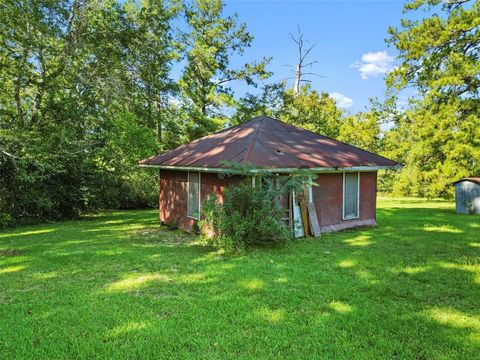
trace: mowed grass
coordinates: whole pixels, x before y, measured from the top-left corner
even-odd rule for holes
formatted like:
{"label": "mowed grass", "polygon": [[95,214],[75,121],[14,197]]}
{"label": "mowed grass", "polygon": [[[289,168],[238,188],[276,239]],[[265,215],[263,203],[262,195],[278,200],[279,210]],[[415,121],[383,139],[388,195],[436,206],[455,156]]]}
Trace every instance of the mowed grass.
{"label": "mowed grass", "polygon": [[272,358],[381,358],[398,359],[480,358],[480,216],[454,214],[453,203],[406,199],[380,199],[378,213],[378,227],[325,235],[321,238],[297,240],[281,248],[255,249],[240,257],[225,257],[209,248],[195,243],[195,237],[159,226],[157,211],[108,212],[80,221],[21,228],[0,233],[0,358],[66,358],[70,359],[115,358],[192,358]]}

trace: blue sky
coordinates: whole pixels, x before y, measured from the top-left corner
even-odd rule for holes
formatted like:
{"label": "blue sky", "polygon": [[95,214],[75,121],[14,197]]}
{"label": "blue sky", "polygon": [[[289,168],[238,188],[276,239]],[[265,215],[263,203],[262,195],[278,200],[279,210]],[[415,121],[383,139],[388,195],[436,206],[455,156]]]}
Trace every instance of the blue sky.
{"label": "blue sky", "polygon": [[[368,99],[377,97],[382,99],[385,89],[384,72],[394,66],[396,53],[395,49],[387,46],[384,40],[388,37],[387,30],[390,25],[399,26],[401,18],[406,17],[402,12],[404,1],[226,1],[225,14],[237,13],[240,21],[246,22],[248,31],[255,37],[251,48],[247,50],[242,58],[236,58],[233,63],[237,65],[267,56],[274,57],[269,67],[274,74],[271,81],[279,81],[292,75],[291,70],[282,64],[294,64],[296,60],[296,46],[288,36],[289,32],[295,33],[299,25],[305,39],[316,44],[309,59],[319,61],[311,69],[326,78],[311,77],[313,89],[337,94],[338,103],[352,113],[363,110],[369,105]],[[231,85],[239,96],[248,90],[255,91],[238,82]]]}

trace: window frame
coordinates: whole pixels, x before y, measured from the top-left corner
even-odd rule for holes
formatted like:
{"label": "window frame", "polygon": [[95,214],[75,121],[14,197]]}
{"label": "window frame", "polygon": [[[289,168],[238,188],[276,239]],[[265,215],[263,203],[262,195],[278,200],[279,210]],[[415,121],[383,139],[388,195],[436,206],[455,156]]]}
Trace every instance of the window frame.
{"label": "window frame", "polygon": [[187,218],[188,218],[196,220],[200,220],[201,214],[201,173],[196,171],[192,171],[192,173],[197,173],[198,175],[198,217],[197,217],[190,215],[189,193],[190,191],[190,171],[188,171],[187,180],[187,215],[186,213]]}
{"label": "window frame", "polygon": [[345,200],[346,180],[346,176],[347,172],[343,172],[343,184],[342,205],[342,220],[350,220],[359,219],[360,217],[360,172],[348,172],[349,174],[354,173],[358,174],[357,175],[357,215],[355,216],[346,216],[345,213],[345,205],[346,201]]}
{"label": "window frame", "polygon": [[309,182],[308,187],[308,201],[309,203],[313,203],[313,187],[311,183],[313,181],[312,176],[309,176],[308,179]]}

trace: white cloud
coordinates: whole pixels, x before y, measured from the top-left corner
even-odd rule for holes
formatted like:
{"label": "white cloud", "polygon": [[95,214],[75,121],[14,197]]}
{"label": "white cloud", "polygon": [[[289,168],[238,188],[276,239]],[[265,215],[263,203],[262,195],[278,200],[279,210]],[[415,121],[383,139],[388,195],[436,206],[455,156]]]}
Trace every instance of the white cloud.
{"label": "white cloud", "polygon": [[332,98],[336,101],[337,105],[338,106],[342,108],[347,108],[352,106],[353,104],[353,100],[350,98],[340,93],[334,92],[333,92],[329,94],[331,98]]}
{"label": "white cloud", "polygon": [[361,75],[361,78],[365,80],[380,75],[382,75],[390,71],[394,68],[393,61],[394,63],[394,57],[388,54],[386,50],[378,52],[370,52],[362,55],[361,61],[358,61],[350,66],[358,69]]}

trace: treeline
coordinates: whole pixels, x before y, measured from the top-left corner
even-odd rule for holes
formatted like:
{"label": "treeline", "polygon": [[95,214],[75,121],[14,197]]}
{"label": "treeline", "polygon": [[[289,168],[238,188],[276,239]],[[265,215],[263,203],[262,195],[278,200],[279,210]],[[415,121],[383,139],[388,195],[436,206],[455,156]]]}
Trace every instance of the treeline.
{"label": "treeline", "polygon": [[[404,21],[400,29],[391,28],[389,42],[400,51],[399,66],[387,76],[387,100],[381,103],[374,101],[367,111],[353,115],[344,113],[327,93],[319,92],[304,84],[296,94],[286,83],[272,83],[268,69],[269,58],[260,58],[239,67],[232,67],[232,58],[241,57],[254,38],[236,16],[225,16],[222,1],[188,1],[26,0],[4,2],[0,8],[0,206],[0,227],[31,222],[77,217],[80,213],[101,208],[134,208],[155,206],[158,199],[156,172],[137,168],[138,160],[255,116],[265,114],[388,156],[406,165],[400,173],[382,175],[380,189],[402,195],[445,197],[451,196],[450,182],[459,177],[480,173],[479,70],[480,18],[478,1],[441,2],[437,0],[419,1],[405,7],[409,12],[428,7],[438,12],[419,22]],[[261,90],[238,99],[230,85],[232,81],[242,81]],[[406,110],[398,106],[398,93],[407,86],[418,90]]]}
{"label": "treeline", "polygon": [[[250,45],[252,37],[235,16],[225,18],[221,1],[201,1],[190,3],[173,1],[47,0],[3,1],[0,10],[0,174],[0,225],[76,217],[82,212],[102,208],[132,208],[154,206],[158,196],[155,172],[138,169],[138,160],[221,128],[226,119],[219,109],[232,102],[233,94],[227,86],[228,82],[239,78],[249,83],[267,76],[265,58],[233,70],[229,59]],[[172,81],[172,70],[179,64],[184,64],[180,81]]]}

